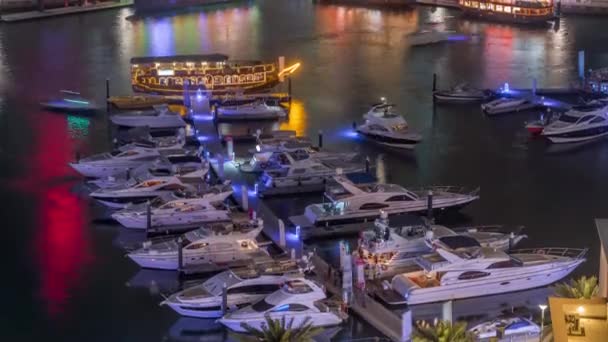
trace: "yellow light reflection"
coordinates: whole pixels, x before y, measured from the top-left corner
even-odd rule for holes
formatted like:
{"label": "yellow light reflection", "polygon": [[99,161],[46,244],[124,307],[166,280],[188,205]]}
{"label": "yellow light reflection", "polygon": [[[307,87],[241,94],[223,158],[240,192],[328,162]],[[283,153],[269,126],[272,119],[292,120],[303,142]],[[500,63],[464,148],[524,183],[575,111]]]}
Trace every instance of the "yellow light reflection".
{"label": "yellow light reflection", "polygon": [[281,123],[279,129],[284,130],[291,130],[295,131],[298,136],[306,135],[307,125],[307,114],[303,102],[299,100],[294,99],[291,104],[291,108],[289,113],[289,117],[288,121]]}
{"label": "yellow light reflection", "polygon": [[290,66],[283,69],[278,75],[280,77],[286,75],[290,75],[294,73],[301,65],[302,64],[298,62]]}

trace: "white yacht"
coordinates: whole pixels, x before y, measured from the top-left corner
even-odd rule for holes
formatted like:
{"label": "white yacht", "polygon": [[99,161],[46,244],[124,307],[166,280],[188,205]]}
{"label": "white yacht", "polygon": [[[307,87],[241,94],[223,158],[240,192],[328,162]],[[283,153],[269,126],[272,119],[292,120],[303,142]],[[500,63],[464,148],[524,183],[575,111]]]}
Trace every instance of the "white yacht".
{"label": "white yacht", "polygon": [[250,150],[251,154],[267,152],[290,151],[298,149],[308,149],[312,148],[312,143],[310,139],[306,137],[301,137],[297,136],[295,131],[291,130],[277,130],[271,132],[269,136],[263,136],[260,134],[256,134],[256,145],[254,150]]}
{"label": "white yacht", "polygon": [[146,202],[164,194],[168,194],[176,192],[184,192],[188,191],[193,192],[197,189],[194,186],[184,183],[174,176],[157,177],[146,180],[131,186],[102,189],[93,192],[89,195],[102,204],[113,209],[124,209],[128,204],[133,203],[137,204]]}
{"label": "white yacht", "polygon": [[567,276],[585,260],[586,250],[561,248],[541,248],[530,250],[513,251],[508,254],[498,249],[474,247],[451,250],[437,248],[436,253],[420,256],[415,260],[422,269],[397,275],[391,280],[391,289],[404,298],[398,304],[406,303],[411,305],[490,295],[523,290],[549,285]]}
{"label": "white yacht", "polygon": [[294,148],[285,146],[283,150],[261,152],[255,153],[251,159],[246,163],[240,165],[239,168],[242,172],[254,173],[291,167],[296,164],[308,160],[312,163],[318,163],[326,160],[330,161],[335,160],[348,162],[352,160],[356,157],[357,153],[342,153],[320,152],[310,148]]}
{"label": "white yacht", "polygon": [[[233,270],[229,270],[218,274],[205,281],[204,283],[186,289],[172,295],[163,301],[160,305],[167,305],[181,315],[186,316],[202,318],[218,318],[222,316],[222,309],[221,311],[223,286],[227,287],[227,309],[235,310],[251,304],[280,289],[283,283],[294,276],[290,274],[260,274],[257,272],[238,272]],[[294,274],[299,274],[299,272],[294,272]]]}
{"label": "white yacht", "polygon": [[439,102],[452,103],[459,103],[472,102],[483,101],[488,99],[493,96],[493,92],[472,87],[465,83],[461,83],[447,90],[440,90],[433,92],[433,98]]}
{"label": "white yacht", "polygon": [[467,247],[486,247],[506,250],[520,242],[526,236],[521,234],[507,234],[488,230],[496,227],[471,227],[458,232],[441,225],[419,226],[389,227],[385,214],[380,219],[376,219],[374,229],[362,232],[359,248],[359,254],[367,266],[379,266],[382,273],[391,272],[403,266],[412,265],[415,257],[432,252],[437,247],[453,249]]}
{"label": "white yacht", "polygon": [[[181,236],[183,265],[190,265],[228,268],[233,263],[250,261],[253,255],[263,250],[257,245],[256,238],[263,229],[263,224],[258,222],[248,227],[240,227],[234,224],[226,225],[211,225],[188,232]],[[144,268],[175,270],[179,268],[179,246],[176,240],[148,244],[144,243],[144,247],[129,253],[128,256],[139,265]]]}
{"label": "white yacht", "polygon": [[342,175],[335,178],[338,186],[329,186],[324,195],[331,201],[329,203],[315,204],[306,206],[304,215],[308,221],[317,226],[325,226],[344,223],[362,221],[379,216],[381,210],[388,214],[399,214],[409,212],[419,212],[428,209],[428,192],[433,191],[433,209],[460,208],[480,198],[477,191],[469,192],[449,187],[435,187],[420,191],[408,190],[399,185],[374,183],[362,184],[355,184]]}
{"label": "white yacht", "polygon": [[539,340],[541,332],[540,326],[531,320],[526,318],[515,316],[517,317],[503,317],[479,324],[468,330],[476,336],[478,341],[488,342],[493,341],[518,341]]}
{"label": "white yacht", "polygon": [[[211,192],[198,197],[192,198],[174,199],[150,208],[150,228],[156,229],[160,229],[164,227],[194,227],[213,222],[224,222],[230,220],[230,212],[223,203],[232,193],[232,190],[218,193]],[[148,224],[147,207],[127,208],[112,214],[112,218],[116,220],[126,228],[137,229],[146,229]]]}
{"label": "white yacht", "polygon": [[321,287],[311,280],[301,278],[290,280],[285,282],[281,289],[250,305],[226,315],[218,321],[233,331],[246,332],[241,324],[245,323],[259,330],[266,321],[266,315],[275,320],[284,318],[289,323],[293,318],[293,326],[300,326],[308,316],[311,324],[315,327],[331,326],[341,324],[345,317],[337,308],[327,301],[325,293]]}
{"label": "white yacht", "polygon": [[153,106],[154,110],[144,111],[140,111],[126,112],[110,116],[110,120],[117,126],[133,128],[138,127],[148,127],[151,129],[173,129],[182,128],[186,126],[185,122],[179,114],[171,111],[167,105],[159,105]]}
{"label": "white yacht", "polygon": [[50,110],[66,112],[92,112],[98,110],[99,107],[93,100],[85,98],[78,92],[67,90],[61,90],[58,97],[51,98],[39,103],[42,107]]}
{"label": "white yacht", "polygon": [[394,105],[387,103],[383,98],[383,102],[375,105],[364,115],[365,123],[357,127],[355,131],[371,140],[385,146],[398,148],[411,149],[422,140],[422,136],[418,133],[414,132],[410,130],[406,121],[402,116],[393,111]]}
{"label": "white yacht", "polygon": [[498,99],[482,104],[481,107],[484,113],[488,115],[494,115],[515,112],[523,111],[535,108],[541,106],[540,102],[535,99],[521,98],[498,98]]}
{"label": "white yacht", "polygon": [[450,40],[450,36],[453,31],[447,31],[427,30],[423,30],[418,32],[413,33],[408,36],[408,41],[411,46],[421,46],[435,44],[444,42]]}
{"label": "white yacht", "polygon": [[86,177],[99,178],[111,176],[120,173],[124,173],[129,170],[145,163],[153,161],[160,156],[158,149],[133,146],[125,151],[118,151],[107,153],[98,154],[84,158],[70,164],[70,166],[82,175]]}
{"label": "white yacht", "polygon": [[558,116],[543,128],[541,135],[547,138],[554,143],[566,143],[579,142],[599,138],[608,135],[608,106],[595,104],[595,105],[578,106],[573,108],[567,112]]}
{"label": "white yacht", "polygon": [[284,108],[280,106],[272,106],[268,105],[262,101],[256,101],[254,102],[231,106],[221,106],[216,109],[216,118],[219,120],[266,120],[283,118],[287,116],[287,114]]}

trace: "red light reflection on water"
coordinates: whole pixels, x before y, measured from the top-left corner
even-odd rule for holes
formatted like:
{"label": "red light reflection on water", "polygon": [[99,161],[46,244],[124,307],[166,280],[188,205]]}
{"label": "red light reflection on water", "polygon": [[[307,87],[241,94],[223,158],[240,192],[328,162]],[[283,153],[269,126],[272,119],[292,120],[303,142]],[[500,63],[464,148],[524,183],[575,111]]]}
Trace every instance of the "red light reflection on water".
{"label": "red light reflection on water", "polygon": [[37,113],[31,117],[32,128],[36,134],[35,143],[29,157],[21,162],[29,164],[29,169],[24,178],[15,182],[20,190],[31,194],[37,226],[32,248],[39,271],[40,285],[39,295],[46,305],[47,312],[51,318],[58,318],[64,311],[71,294],[83,280],[82,273],[85,267],[92,259],[87,223],[87,210],[86,201],[70,191],[75,182],[68,179],[74,175],[67,163],[71,160],[74,141],[69,136],[67,119],[64,115],[52,113]]}

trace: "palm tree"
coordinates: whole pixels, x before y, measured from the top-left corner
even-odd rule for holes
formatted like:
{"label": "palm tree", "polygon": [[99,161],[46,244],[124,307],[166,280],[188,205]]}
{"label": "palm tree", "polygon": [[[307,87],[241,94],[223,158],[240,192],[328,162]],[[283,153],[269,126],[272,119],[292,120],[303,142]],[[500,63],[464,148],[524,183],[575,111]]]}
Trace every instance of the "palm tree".
{"label": "palm tree", "polygon": [[434,324],[432,325],[425,321],[418,321],[416,324],[416,328],[413,335],[413,342],[474,342],[474,335],[466,330],[467,324],[466,322],[456,322],[453,324],[449,321],[439,321],[435,320]]}
{"label": "palm tree", "polygon": [[304,321],[297,327],[293,327],[293,323],[294,319],[292,318],[287,322],[284,315],[281,319],[272,319],[268,314],[265,317],[266,322],[262,324],[261,329],[255,328],[244,322],[240,325],[246,330],[245,335],[234,335],[233,337],[237,340],[243,342],[310,342],[314,336],[320,333],[324,329],[316,327],[313,327],[310,317],[306,317]]}
{"label": "palm tree", "polygon": [[583,276],[578,279],[571,279],[569,283],[563,283],[557,284],[554,288],[555,295],[559,297],[581,299],[591,299],[592,297],[596,297],[599,291],[598,280],[596,276],[587,277]]}

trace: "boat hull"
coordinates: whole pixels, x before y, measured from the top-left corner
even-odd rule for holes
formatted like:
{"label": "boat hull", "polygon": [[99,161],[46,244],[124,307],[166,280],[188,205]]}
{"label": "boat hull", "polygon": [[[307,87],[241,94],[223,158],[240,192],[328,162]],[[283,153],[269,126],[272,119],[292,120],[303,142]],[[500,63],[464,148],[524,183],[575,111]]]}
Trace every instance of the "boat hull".
{"label": "boat hull", "polygon": [[181,128],[186,126],[186,124],[181,118],[176,116],[174,117],[159,118],[157,117],[144,117],[126,116],[115,115],[110,119],[115,125],[128,128],[147,127],[151,129],[176,129]]}
{"label": "boat hull", "polygon": [[[158,229],[165,227],[182,227],[189,226],[196,227],[207,223],[225,221],[230,221],[227,211],[216,210],[214,211],[205,212],[195,215],[191,215],[187,217],[183,217],[178,215],[156,215],[152,212],[151,228]],[[111,216],[113,218],[126,228],[133,229],[147,229],[147,215],[126,215],[117,213]]]}
{"label": "boat hull", "polygon": [[[299,326],[304,322],[307,317],[310,317],[310,323],[315,327],[322,327],[339,325],[343,321],[337,316],[330,312],[318,312],[311,316],[311,313],[290,315],[284,314],[270,313],[270,316],[274,319],[280,319],[285,316],[286,321],[290,322],[293,317],[293,326]],[[245,319],[232,319],[229,315],[219,320],[226,327],[236,332],[248,332],[242,327],[242,323],[246,322],[250,326],[256,329],[261,329],[266,323],[266,319],[263,317],[256,317]]]}
{"label": "boat hull", "polygon": [[418,139],[400,138],[377,134],[372,133],[364,129],[357,129],[357,132],[371,141],[386,146],[395,148],[408,149],[412,149],[421,141]]}
{"label": "boat hull", "polygon": [[121,165],[119,166],[109,166],[93,165],[85,163],[70,163],[69,165],[76,171],[85,177],[92,178],[105,178],[121,173],[125,173],[134,166]]}
{"label": "boat hull", "polygon": [[553,132],[545,130],[541,134],[554,143],[572,143],[585,141],[590,140],[598,139],[604,137],[608,134],[608,126],[601,127],[596,127],[584,130],[564,132]]}
{"label": "boat hull", "polygon": [[520,105],[512,106],[508,106],[496,108],[497,107],[486,107],[482,106],[482,111],[483,109],[484,113],[490,116],[495,115],[511,113],[524,111],[538,107],[538,105],[534,103],[529,103]]}

